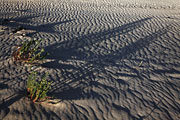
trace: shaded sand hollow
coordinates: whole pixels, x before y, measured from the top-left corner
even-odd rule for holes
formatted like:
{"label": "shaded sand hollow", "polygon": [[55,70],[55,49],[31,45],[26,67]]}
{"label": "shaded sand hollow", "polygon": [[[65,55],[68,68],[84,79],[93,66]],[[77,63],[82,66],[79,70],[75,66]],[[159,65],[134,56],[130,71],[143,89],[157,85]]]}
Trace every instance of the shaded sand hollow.
{"label": "shaded sand hollow", "polygon": [[[0,0],[0,119],[7,120],[97,120],[180,120],[180,0]],[[25,93],[27,77],[33,68],[41,74],[44,72],[49,72],[48,80],[53,80],[52,88],[48,95],[53,96],[60,101],[56,104],[34,104],[25,97]],[[42,65],[30,67],[21,63],[14,62],[11,55],[16,46],[21,44],[26,39],[32,38],[43,39],[41,46],[45,48],[50,54]]]}

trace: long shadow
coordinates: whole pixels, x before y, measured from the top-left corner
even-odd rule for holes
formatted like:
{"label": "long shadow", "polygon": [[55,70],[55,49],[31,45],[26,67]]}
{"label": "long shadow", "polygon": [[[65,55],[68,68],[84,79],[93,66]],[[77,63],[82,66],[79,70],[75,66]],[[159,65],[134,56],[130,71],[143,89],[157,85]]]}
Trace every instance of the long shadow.
{"label": "long shadow", "polygon": [[25,94],[25,90],[21,90],[23,91],[19,91],[18,93],[12,95],[7,98],[6,98],[1,101],[0,102],[0,116],[1,114],[0,119],[3,119],[10,111],[9,106],[13,104],[15,102],[19,100],[24,96],[25,96],[26,92]]}
{"label": "long shadow", "polygon": [[18,92],[17,93],[10,96],[6,98],[1,101],[0,102],[1,102],[0,106],[0,110],[5,108],[9,106],[20,99],[24,96],[26,95],[26,90],[22,90]]}
{"label": "long shadow", "polygon": [[[91,35],[84,36],[60,43],[54,44],[47,47],[46,46],[46,50],[51,54],[48,58],[53,60],[53,61],[42,64],[43,68],[44,67],[55,69],[62,69],[66,70],[70,69],[74,71],[78,71],[78,74],[76,75],[72,72],[72,73],[67,72],[67,74],[72,74],[72,76],[80,76],[78,77],[74,77],[69,83],[65,83],[67,82],[66,80],[62,81],[56,81],[56,85],[52,87],[54,88],[51,92],[51,94],[53,94],[57,97],[63,99],[78,99],[83,97],[86,96],[86,97],[90,95],[89,93],[85,94],[82,90],[89,86],[95,86],[100,85],[98,81],[94,81],[95,75],[92,73],[97,72],[105,72],[105,67],[108,65],[116,65],[115,61],[120,60],[126,58],[131,55],[135,54],[138,51],[142,49],[147,48],[150,44],[154,42],[161,36],[166,33],[166,28],[161,29],[132,43],[106,55],[97,55],[96,53],[97,58],[95,60],[93,57],[95,53],[87,53],[91,56],[86,57],[87,51],[78,51],[79,48],[82,48],[86,46],[91,46],[98,43],[110,38],[125,34],[136,29],[144,24],[146,21],[152,19],[150,18],[146,18],[141,20],[126,24],[119,27],[114,28],[110,30],[105,31],[94,34],[89,34]],[[58,62],[61,61],[66,61],[68,60],[76,60],[83,61],[87,62],[83,65],[78,66],[74,67],[73,65],[66,65]],[[67,97],[72,95],[74,95],[77,94],[77,96],[73,97]],[[110,86],[103,86],[105,87],[109,89],[114,89],[112,88],[108,88]],[[122,80],[122,84],[128,84],[123,81]],[[77,84],[78,85],[72,87],[73,84]],[[90,79],[86,79],[87,75]],[[90,65],[91,63],[91,67],[87,67]],[[123,75],[126,76],[126,74]],[[92,95],[94,94],[93,92]]]}
{"label": "long shadow", "polygon": [[99,56],[100,59],[107,60],[109,59],[118,60],[126,58],[130,55],[132,54],[132,55],[138,51],[149,46],[149,45],[157,40],[157,38],[158,38],[167,33],[167,28],[163,28],[159,30],[150,34],[151,35],[145,36],[145,37],[138,40],[137,41],[130,44],[121,48],[120,49],[115,51],[116,52],[110,52],[112,53],[104,56]]}
{"label": "long shadow", "polygon": [[[73,56],[80,57],[80,56],[84,57],[84,52],[79,52],[78,50],[79,48],[83,48],[86,46],[91,46],[94,44],[100,43],[101,42],[107,39],[109,39],[113,37],[119,36],[120,35],[125,34],[138,28],[139,27],[141,27],[147,21],[153,18],[147,18],[143,19],[126,24],[115,28],[113,28],[109,30],[104,31],[100,31],[100,32],[87,35],[77,37],[72,39],[73,40],[68,40],[60,43],[56,43],[46,47],[45,49],[50,53],[50,55],[47,59],[64,60],[72,59]],[[57,56],[57,53],[61,53],[59,54]],[[81,57],[80,59],[82,59]]]}

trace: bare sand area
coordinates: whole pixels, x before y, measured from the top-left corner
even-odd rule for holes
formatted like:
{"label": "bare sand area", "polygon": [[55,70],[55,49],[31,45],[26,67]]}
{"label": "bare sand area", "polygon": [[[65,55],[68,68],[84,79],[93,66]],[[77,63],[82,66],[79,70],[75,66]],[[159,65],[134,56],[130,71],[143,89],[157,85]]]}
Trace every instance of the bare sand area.
{"label": "bare sand area", "polygon": [[[102,120],[180,120],[180,0],[0,0],[0,119],[7,120]],[[51,89],[47,95],[53,96],[60,101],[58,104],[32,103],[25,95],[28,74],[32,71],[28,65],[16,62],[12,58],[12,54],[15,47],[20,44],[26,39],[32,38],[43,39],[42,45],[49,54],[43,64],[34,66],[32,68],[40,73],[49,72],[48,80],[54,81]]]}

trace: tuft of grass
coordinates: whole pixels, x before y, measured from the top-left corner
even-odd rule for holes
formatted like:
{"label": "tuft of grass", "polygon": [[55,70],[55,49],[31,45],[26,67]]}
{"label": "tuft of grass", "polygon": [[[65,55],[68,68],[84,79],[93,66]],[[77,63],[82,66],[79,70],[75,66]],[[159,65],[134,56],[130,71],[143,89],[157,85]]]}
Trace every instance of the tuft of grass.
{"label": "tuft of grass", "polygon": [[41,80],[38,80],[37,77],[37,72],[34,72],[34,71],[29,75],[27,83],[27,87],[28,97],[34,102],[39,102],[46,101],[49,97],[47,96],[47,92],[50,90],[52,82],[48,82],[46,79],[46,78],[48,74],[49,73],[44,74],[41,78]]}
{"label": "tuft of grass", "polygon": [[22,45],[22,46],[17,47],[17,49],[13,54],[14,59],[17,61],[23,61],[28,63],[32,63],[36,61],[34,60],[42,60],[49,54],[45,52],[44,48],[40,48],[39,46],[41,41],[42,41],[42,39],[38,40],[31,39],[33,40],[23,42]]}

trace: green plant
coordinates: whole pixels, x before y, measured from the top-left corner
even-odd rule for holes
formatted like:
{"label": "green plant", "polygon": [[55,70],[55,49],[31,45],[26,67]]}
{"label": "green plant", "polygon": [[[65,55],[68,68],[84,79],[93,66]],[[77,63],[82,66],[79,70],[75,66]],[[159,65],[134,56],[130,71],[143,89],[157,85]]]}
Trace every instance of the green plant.
{"label": "green plant", "polygon": [[27,83],[27,89],[28,95],[33,102],[40,101],[44,101],[48,99],[47,94],[48,91],[50,90],[52,82],[48,82],[46,79],[47,75],[48,75],[47,73],[43,75],[44,76],[40,79],[42,80],[37,80],[37,72],[33,72],[29,75]]}
{"label": "green plant", "polygon": [[14,59],[17,60],[26,62],[31,63],[32,63],[36,60],[42,60],[49,54],[45,52],[44,49],[39,47],[39,45],[42,40],[43,39],[37,40],[31,39],[33,40],[23,42],[22,46],[17,47],[17,49],[13,54]]}

